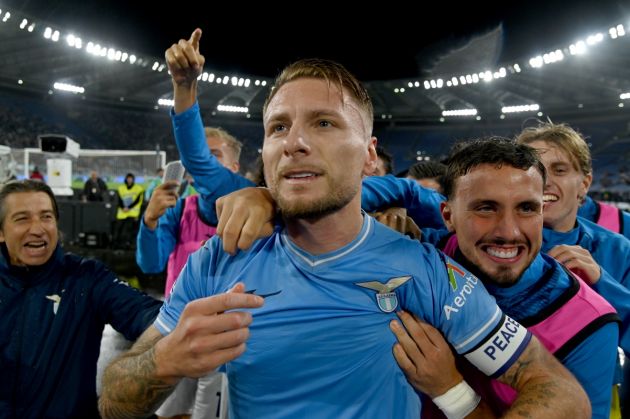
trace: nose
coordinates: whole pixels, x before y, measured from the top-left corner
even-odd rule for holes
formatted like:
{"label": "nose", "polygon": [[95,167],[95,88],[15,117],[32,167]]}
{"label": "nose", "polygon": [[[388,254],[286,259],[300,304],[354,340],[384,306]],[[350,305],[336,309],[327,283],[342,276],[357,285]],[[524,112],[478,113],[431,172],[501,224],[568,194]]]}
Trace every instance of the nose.
{"label": "nose", "polygon": [[41,235],[45,233],[45,229],[44,228],[43,223],[40,219],[36,218],[34,218],[31,222],[29,226],[28,232],[31,234],[36,235]]}
{"label": "nose", "polygon": [[291,128],[289,133],[284,139],[284,152],[285,156],[289,157],[293,157],[297,155],[306,155],[310,154],[311,150],[307,137],[303,130],[294,124]]}
{"label": "nose", "polygon": [[499,219],[495,229],[495,236],[504,240],[510,242],[520,238],[521,234],[517,215],[509,211],[499,214]]}

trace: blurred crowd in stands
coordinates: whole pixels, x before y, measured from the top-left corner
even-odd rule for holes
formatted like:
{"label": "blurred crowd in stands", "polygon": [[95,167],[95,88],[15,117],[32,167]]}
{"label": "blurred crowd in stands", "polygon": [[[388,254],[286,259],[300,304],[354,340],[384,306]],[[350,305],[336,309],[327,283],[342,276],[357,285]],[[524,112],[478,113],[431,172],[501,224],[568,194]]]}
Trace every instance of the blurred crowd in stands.
{"label": "blurred crowd in stands", "polygon": [[[143,111],[124,107],[116,108],[65,100],[52,106],[39,99],[13,95],[9,93],[0,98],[0,143],[15,149],[38,147],[37,135],[44,133],[57,133],[67,135],[75,140],[85,149],[138,150],[164,150],[167,154],[167,161],[179,159],[167,108]],[[630,131],[625,122],[610,121],[603,123],[571,123],[585,133],[590,144],[595,172],[595,178],[590,192],[595,198],[610,201],[630,201],[630,171],[626,163],[630,157]],[[384,146],[393,156],[394,167],[404,169],[422,160],[439,160],[446,155],[451,145],[459,139],[483,134],[467,128],[455,126],[448,130],[419,127],[381,126],[377,124],[374,129],[380,145]],[[216,116],[204,115],[205,119],[234,133],[243,143],[241,162],[241,173],[255,179],[262,138],[262,125],[257,121],[225,119],[218,122],[213,121]],[[96,169],[110,181],[121,183],[124,173],[116,173],[115,161],[105,162],[99,161],[99,167],[83,167],[79,161],[73,168],[73,173],[84,181],[88,178],[91,170]],[[519,130],[511,126],[495,126],[491,134],[509,137]],[[138,181],[142,183],[143,169],[138,165],[127,168],[139,176]],[[46,166],[36,160],[32,165]],[[45,98],[52,101],[56,98]]]}

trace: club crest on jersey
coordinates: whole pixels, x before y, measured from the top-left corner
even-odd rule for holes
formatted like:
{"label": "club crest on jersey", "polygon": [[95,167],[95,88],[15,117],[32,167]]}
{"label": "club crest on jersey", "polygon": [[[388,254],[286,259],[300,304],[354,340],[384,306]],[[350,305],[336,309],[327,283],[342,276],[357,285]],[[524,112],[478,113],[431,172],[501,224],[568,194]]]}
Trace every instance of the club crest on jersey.
{"label": "club crest on jersey", "polygon": [[394,312],[398,306],[398,301],[396,293],[394,291],[409,280],[412,276],[404,276],[391,278],[385,283],[376,281],[372,281],[357,283],[355,285],[376,291],[376,298],[377,304],[380,310],[386,313]]}

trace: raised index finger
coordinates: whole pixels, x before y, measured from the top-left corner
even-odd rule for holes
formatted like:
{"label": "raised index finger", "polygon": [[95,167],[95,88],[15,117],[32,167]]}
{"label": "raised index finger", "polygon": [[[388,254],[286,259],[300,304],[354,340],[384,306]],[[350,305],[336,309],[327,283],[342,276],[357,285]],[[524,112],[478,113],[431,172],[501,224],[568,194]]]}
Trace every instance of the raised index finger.
{"label": "raised index finger", "polygon": [[191,35],[189,41],[196,52],[199,52],[199,42],[202,34],[202,30],[200,28],[196,28]]}

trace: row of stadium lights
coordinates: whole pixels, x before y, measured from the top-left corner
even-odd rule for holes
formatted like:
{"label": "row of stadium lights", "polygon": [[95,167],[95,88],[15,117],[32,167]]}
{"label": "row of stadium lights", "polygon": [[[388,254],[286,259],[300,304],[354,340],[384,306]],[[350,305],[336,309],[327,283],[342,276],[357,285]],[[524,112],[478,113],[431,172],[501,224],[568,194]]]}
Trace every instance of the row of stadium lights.
{"label": "row of stadium lights", "polygon": [[[227,105],[218,105],[216,109],[223,112],[244,113],[248,113],[249,111],[248,107],[237,106]],[[158,100],[158,105],[168,107],[174,107],[174,99],[169,99],[162,98]]]}
{"label": "row of stadium lights", "polygon": [[[454,76],[449,80],[445,81],[440,78],[436,79],[424,80],[422,84],[426,90],[433,89],[440,89],[444,87],[456,87],[460,85],[476,84],[482,81],[488,83],[494,80],[506,77],[507,73],[514,74],[522,71],[518,63],[508,67],[507,72],[505,67],[501,67],[498,71],[492,72],[488,70],[479,73]],[[562,50],[558,49],[533,57],[529,61],[530,68],[540,68],[544,65],[555,63],[563,60],[567,52],[571,55],[583,55],[588,51],[588,47],[596,45],[604,40],[604,36],[601,32],[587,36],[586,40],[580,40],[575,43],[570,45],[568,49]],[[534,104],[502,108],[501,120],[505,118],[504,113],[536,111],[539,110],[539,105]],[[439,121],[443,122],[445,116],[473,116],[477,115],[477,109],[469,109],[444,110]],[[616,39],[626,35],[625,28],[621,23],[613,27],[609,28],[608,32],[610,39]],[[407,82],[407,87],[411,89],[420,87],[421,83],[417,80]],[[393,88],[395,93],[406,93],[405,87],[397,88]],[[620,95],[620,99],[630,99],[630,94],[626,93]],[[619,108],[624,107],[624,103],[618,103]],[[481,119],[480,116],[476,116],[477,121]],[[540,111],[537,116],[543,116]]]}
{"label": "row of stadium lights", "polygon": [[[507,72],[505,67],[501,67],[498,71],[492,72],[488,70],[479,73],[454,76],[445,82],[442,78],[425,80],[422,84],[426,90],[447,87],[455,87],[459,85],[475,84],[481,81],[490,82],[497,79],[506,77]],[[605,36],[601,33],[597,33],[587,37],[585,41],[581,40],[569,46],[565,51],[572,55],[582,55],[586,53],[589,46],[593,46],[603,41]],[[534,57],[529,60],[529,66],[533,68],[539,68],[546,64],[558,62],[563,60],[565,56],[563,50],[557,49],[556,50]],[[626,35],[624,25],[620,24],[609,29],[609,35],[612,40]],[[507,68],[511,74],[519,73],[522,71],[519,64],[517,63]],[[411,81],[407,83],[408,88],[420,87],[420,81]],[[403,93],[407,90],[404,88],[394,88],[394,93]]]}
{"label": "row of stadium lights", "polygon": [[[507,106],[501,108],[501,112],[500,119],[505,119],[505,114],[513,113],[532,112],[540,111],[540,106],[537,104],[530,104],[528,105]],[[444,117],[459,116],[476,116],[477,121],[482,119],[478,114],[478,110],[474,108],[467,108],[465,109],[446,110],[442,111],[442,118],[440,118],[440,122],[444,122]],[[630,99],[630,92],[626,92],[619,95],[620,100],[625,100]],[[617,107],[623,108],[625,103],[619,102]],[[538,112],[536,116],[543,116],[543,112]],[[583,104],[579,104],[577,108],[583,108]]]}
{"label": "row of stadium lights", "polygon": [[[508,71],[513,74],[522,72],[520,67],[517,63],[512,66],[508,66],[508,70],[504,67],[494,72],[488,70],[479,73],[454,76],[445,82],[441,78],[423,81],[423,85],[426,90],[447,87],[457,87],[458,85],[475,84],[481,81],[488,83],[494,80],[506,77]],[[110,48],[106,48],[89,41],[86,46],[86,52],[96,56],[105,57],[110,60],[114,60],[147,67],[149,62],[123,51]],[[220,84],[231,84],[236,87],[250,87],[251,79],[233,76],[216,76],[212,73],[203,72],[197,79],[206,82]],[[605,35],[598,33],[570,45],[567,52],[572,55],[584,55],[587,51],[587,47],[595,45],[603,41]],[[533,68],[541,68],[543,65],[561,61],[565,58],[562,50],[556,50],[531,58],[528,65]],[[439,121],[444,122],[444,117],[457,116],[476,116],[477,121],[481,119],[475,108],[444,110]],[[506,113],[539,111],[539,104],[524,105],[512,106],[502,108],[501,120],[505,118]],[[52,86],[58,90],[76,93],[85,93],[84,87],[57,82]],[[82,50],[83,42],[81,38],[69,33],[66,38],[67,46]],[[624,25],[620,24],[610,28],[608,32],[611,39],[626,36]],[[57,43],[61,36],[59,31],[46,26],[43,37]],[[249,108],[236,106],[218,105],[217,111],[247,113]],[[20,29],[30,32],[34,31],[36,24],[24,18],[19,25]],[[155,61],[150,69],[161,72],[165,69],[165,64]],[[172,106],[173,101],[169,99],[158,99],[158,105],[165,106]],[[1,8],[0,13],[2,22],[7,22],[12,14],[7,10],[3,17]],[[419,81],[410,82],[406,85],[410,88],[417,88],[421,86]],[[254,86],[266,86],[267,82],[263,80],[255,80]],[[406,88],[394,88],[394,93],[404,93]],[[630,99],[630,93],[622,93],[620,99]],[[381,119],[392,119],[392,114],[383,114]],[[18,80],[18,84],[22,85],[24,80]],[[624,108],[623,101],[617,105]],[[538,116],[542,116],[542,112],[538,112]],[[121,96],[120,100],[125,101]]]}
{"label": "row of stadium lights", "polygon": [[[492,80],[506,77],[507,73],[505,68],[501,67],[498,71],[494,72],[488,71],[472,74],[454,76],[445,82],[441,78],[429,80],[425,80],[423,83],[425,90],[447,87],[451,87],[460,85],[473,84],[479,83],[480,81],[491,82]],[[420,87],[420,81],[409,81],[407,85],[410,88],[416,88]],[[517,63],[513,66],[509,68],[511,72],[520,72],[521,70]],[[394,93],[403,93],[407,90],[404,88],[394,88]]]}
{"label": "row of stadium lights", "polygon": [[[90,54],[96,57],[102,57],[112,61],[127,62],[132,65],[136,64],[143,67],[148,67],[149,61],[123,51],[117,49],[104,47],[97,43],[89,42],[85,45],[85,51]],[[198,80],[224,85],[231,84],[236,87],[243,87],[248,88],[251,84],[251,80],[247,78],[232,76],[216,76],[212,73],[203,72],[198,78]],[[75,93],[84,93],[86,88],[58,82],[54,84],[53,89]],[[69,34],[65,36],[66,43],[69,47],[77,49],[83,49],[83,39],[73,34]],[[50,27],[45,27],[43,33],[43,37],[53,42],[58,42],[61,38],[61,34],[59,30],[55,30]],[[25,18],[20,21],[19,28],[33,33],[37,25],[33,22],[30,22]],[[226,106],[220,106],[216,109],[220,111],[231,112],[247,112],[247,108]],[[151,70],[161,72],[166,68],[166,64],[155,61],[151,67]],[[0,14],[2,22],[7,22],[11,17],[11,13],[6,10],[3,16],[0,8]],[[263,87],[267,85],[267,80],[255,80],[254,85]],[[17,83],[21,85],[25,82],[20,79]],[[160,106],[164,99],[159,99],[158,103]],[[48,94],[53,94],[51,89]],[[120,101],[124,101],[123,97]]]}
{"label": "row of stadium lights", "polygon": [[[475,120],[481,120],[481,116],[478,114],[478,110],[474,108],[468,108],[466,109],[462,109],[446,110],[442,111],[442,117],[440,118],[440,122],[444,122],[446,117],[466,117],[475,116]],[[538,104],[533,104],[529,105],[525,105],[511,106],[502,107],[501,112],[500,119],[504,119],[506,114],[513,113],[530,112],[534,112],[539,111],[540,107]],[[542,112],[538,112],[537,116],[543,116]]]}

